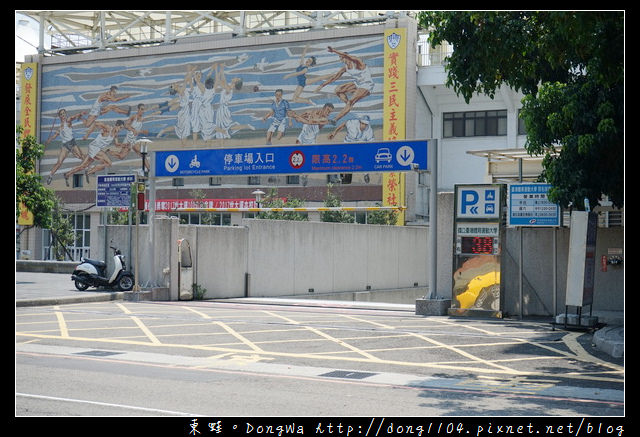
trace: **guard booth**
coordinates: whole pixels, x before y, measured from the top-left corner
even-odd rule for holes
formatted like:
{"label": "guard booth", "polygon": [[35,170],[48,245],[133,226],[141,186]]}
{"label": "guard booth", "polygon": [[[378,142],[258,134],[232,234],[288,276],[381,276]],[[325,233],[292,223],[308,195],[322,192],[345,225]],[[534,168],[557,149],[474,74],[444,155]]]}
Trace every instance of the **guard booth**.
{"label": "guard booth", "polygon": [[194,296],[193,291],[193,278],[194,276],[191,249],[188,240],[184,239],[180,239],[178,242],[178,300],[193,300]]}
{"label": "guard booth", "polygon": [[502,262],[501,249],[504,238],[504,228],[503,213],[505,209],[505,184],[491,184],[487,185],[455,185],[454,215],[453,286],[451,307],[448,311],[450,315],[466,315],[496,317],[502,318],[504,300],[503,286],[501,280]]}

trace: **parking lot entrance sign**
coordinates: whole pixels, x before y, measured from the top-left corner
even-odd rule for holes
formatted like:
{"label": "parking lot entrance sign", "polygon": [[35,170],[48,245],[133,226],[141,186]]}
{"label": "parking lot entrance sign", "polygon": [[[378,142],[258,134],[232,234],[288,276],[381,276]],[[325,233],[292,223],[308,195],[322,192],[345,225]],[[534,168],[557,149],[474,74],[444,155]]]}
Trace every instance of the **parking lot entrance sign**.
{"label": "parking lot entrance sign", "polygon": [[156,151],[155,177],[212,176],[226,176],[276,174],[352,173],[359,172],[392,172],[416,170],[427,170],[427,140],[396,141],[282,146],[274,146],[220,149],[198,149],[163,151]]}

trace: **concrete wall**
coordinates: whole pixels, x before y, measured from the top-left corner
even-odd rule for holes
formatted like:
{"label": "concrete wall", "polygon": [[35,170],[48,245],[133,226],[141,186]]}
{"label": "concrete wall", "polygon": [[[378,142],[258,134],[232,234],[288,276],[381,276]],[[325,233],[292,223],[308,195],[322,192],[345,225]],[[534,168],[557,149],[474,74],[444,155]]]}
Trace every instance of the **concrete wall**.
{"label": "concrete wall", "polygon": [[[570,228],[556,228],[555,237],[553,228],[522,228],[523,254],[522,307],[524,315],[550,315],[564,313]],[[597,229],[593,311],[624,311],[624,266],[607,266],[607,271],[603,272],[600,265],[601,256],[608,254],[608,248],[624,248],[624,227],[602,228]],[[454,196],[452,192],[443,192],[438,195],[438,275],[437,296],[452,299],[453,233]],[[504,286],[504,312],[513,315],[520,314],[519,258],[520,232],[519,228],[507,228],[502,248],[502,271],[501,276]],[[556,268],[556,297],[554,306],[553,275],[554,267]],[[556,262],[554,266],[553,250],[554,237],[556,241]],[[575,312],[575,308],[571,308],[570,312]],[[586,312],[591,309],[586,305]]]}
{"label": "concrete wall", "polygon": [[[352,224],[245,219],[242,227],[179,225],[177,218],[157,217],[154,226],[154,242],[149,239],[149,225],[139,227],[140,261],[140,283],[143,287],[151,285],[171,288],[171,299],[177,299],[177,240],[185,237],[190,244],[194,260],[194,281],[208,290],[205,298],[307,296],[329,293],[371,291],[381,290],[377,297],[388,296],[388,290],[418,288],[424,290],[429,286],[428,269],[428,227],[405,227]],[[553,228],[523,228],[523,315],[551,315],[564,312],[569,233],[569,228],[558,228],[555,234],[557,249],[557,285],[555,306],[553,298]],[[598,228],[593,311],[622,311],[624,307],[624,266],[608,266],[606,272],[601,271],[600,259],[611,248],[624,248],[623,228]],[[437,297],[451,299],[453,254],[453,193],[441,193],[439,197],[438,274]],[[520,313],[519,268],[519,228],[507,229],[502,248],[504,295],[504,312],[513,315]],[[126,253],[130,235],[135,236],[128,226],[108,226],[107,238]],[[133,254],[126,257],[129,268],[133,268],[135,244],[131,244]],[[411,294],[405,294],[406,303],[415,303]],[[102,242],[105,227],[100,226]],[[108,262],[112,269],[111,253]]]}
{"label": "concrete wall", "polygon": [[[570,230],[569,228],[557,228],[555,235],[553,229],[547,228],[534,229],[530,228],[523,228],[523,274],[522,287],[524,315],[544,315],[556,313],[564,313]],[[609,248],[624,248],[623,228],[597,228],[593,310],[604,311],[624,311],[624,267],[607,265],[607,272],[602,271],[600,263],[602,255],[607,255]],[[505,286],[505,311],[511,314],[520,314],[519,266],[520,240],[519,229],[507,229],[506,238],[506,245],[503,245],[503,275]],[[553,272],[555,266],[557,272],[556,283],[556,299],[554,307],[553,292]],[[556,239],[557,261],[554,267],[553,254],[553,239]],[[574,314],[575,307],[568,310]],[[590,311],[587,305],[585,311]]]}
{"label": "concrete wall", "polygon": [[261,220],[244,220],[244,224],[249,230],[249,271],[251,275],[249,296],[307,295],[312,288],[314,293],[324,293],[372,289],[373,290],[422,286],[427,285],[427,227],[401,227],[313,222],[296,222]]}

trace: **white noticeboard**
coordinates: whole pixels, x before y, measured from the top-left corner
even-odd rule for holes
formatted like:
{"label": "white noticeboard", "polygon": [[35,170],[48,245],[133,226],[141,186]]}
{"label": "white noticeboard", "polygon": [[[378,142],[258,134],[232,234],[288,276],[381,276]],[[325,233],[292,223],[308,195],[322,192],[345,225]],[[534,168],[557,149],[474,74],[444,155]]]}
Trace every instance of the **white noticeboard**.
{"label": "white noticeboard", "polygon": [[555,227],[560,226],[560,219],[561,217],[559,205],[549,201],[547,194],[552,185],[537,183],[515,183],[509,184],[508,193],[508,211],[507,222],[508,226],[522,226],[537,227],[550,226]]}
{"label": "white noticeboard", "polygon": [[573,211],[571,215],[571,220],[569,250],[567,273],[566,300],[566,305],[581,307],[587,305],[591,305],[593,301],[593,288],[595,268],[595,253],[597,222],[597,218],[596,214],[583,211]]}

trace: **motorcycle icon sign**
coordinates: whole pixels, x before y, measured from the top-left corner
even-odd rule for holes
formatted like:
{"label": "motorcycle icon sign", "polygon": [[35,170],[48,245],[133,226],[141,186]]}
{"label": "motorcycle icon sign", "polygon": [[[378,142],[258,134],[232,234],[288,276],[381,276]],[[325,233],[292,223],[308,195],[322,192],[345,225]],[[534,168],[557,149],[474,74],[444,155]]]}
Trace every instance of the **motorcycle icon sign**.
{"label": "motorcycle icon sign", "polygon": [[197,154],[196,156],[195,154],[189,165],[190,168],[198,168],[200,167],[200,163],[197,158]]}

